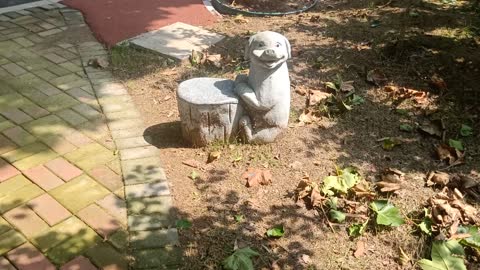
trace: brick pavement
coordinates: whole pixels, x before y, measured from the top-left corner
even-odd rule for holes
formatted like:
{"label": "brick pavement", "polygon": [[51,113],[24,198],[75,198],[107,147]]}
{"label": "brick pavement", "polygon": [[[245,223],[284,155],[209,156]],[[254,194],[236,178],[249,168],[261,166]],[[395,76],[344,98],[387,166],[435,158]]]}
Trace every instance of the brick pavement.
{"label": "brick pavement", "polygon": [[169,188],[156,150],[143,135],[144,125],[125,87],[114,80],[110,72],[89,66],[88,62],[93,58],[108,58],[108,52],[93,37],[84,22],[81,13],[57,4],[0,14],[0,269],[70,270],[111,269],[177,269],[180,264],[181,251],[177,247],[178,238],[171,212],[172,205]]}

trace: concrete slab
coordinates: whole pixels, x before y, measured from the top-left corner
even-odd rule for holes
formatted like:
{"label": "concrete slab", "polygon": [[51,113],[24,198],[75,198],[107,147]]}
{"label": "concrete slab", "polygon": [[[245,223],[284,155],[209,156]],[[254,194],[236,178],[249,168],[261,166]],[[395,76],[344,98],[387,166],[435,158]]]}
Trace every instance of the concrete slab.
{"label": "concrete slab", "polygon": [[192,50],[201,51],[222,40],[225,36],[208,31],[199,27],[194,26],[179,22],[163,27],[157,30],[140,35],[129,40],[131,44],[157,52],[166,56],[182,60],[188,59],[191,54]]}

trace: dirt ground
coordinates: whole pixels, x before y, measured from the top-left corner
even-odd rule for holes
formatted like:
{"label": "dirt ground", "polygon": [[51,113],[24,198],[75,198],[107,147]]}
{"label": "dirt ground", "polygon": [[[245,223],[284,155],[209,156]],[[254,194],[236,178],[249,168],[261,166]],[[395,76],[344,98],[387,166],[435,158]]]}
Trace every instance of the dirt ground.
{"label": "dirt ground", "polygon": [[[254,259],[255,269],[417,269],[416,261],[429,257],[432,239],[419,233],[415,225],[421,222],[412,213],[421,212],[426,202],[439,189],[424,186],[427,172],[439,170],[449,173],[479,174],[480,164],[480,90],[477,85],[480,80],[480,12],[470,6],[474,2],[422,1],[413,0],[359,1],[322,1],[315,9],[303,14],[285,17],[257,18],[226,17],[210,29],[228,37],[209,51],[223,55],[221,69],[206,65],[174,64],[158,56],[128,48],[117,48],[111,51],[115,76],[124,81],[149,127],[145,133],[159,149],[172,189],[178,218],[191,220],[192,228],[180,230],[180,242],[185,251],[186,269],[221,269],[221,262],[236,247],[249,246],[262,254]],[[203,76],[233,78],[239,73],[246,73],[248,65],[242,58],[244,45],[251,34],[263,30],[277,31],[287,36],[292,45],[293,57],[289,62],[292,85],[292,104],[290,125],[281,139],[271,145],[217,144],[198,149],[192,148],[182,140],[175,93],[178,83],[189,78]],[[316,183],[335,173],[335,167],[355,166],[363,178],[374,183],[385,168],[394,168],[403,172],[406,183],[397,195],[376,192],[376,198],[388,198],[407,217],[407,224],[394,228],[371,225],[363,236],[353,239],[347,235],[348,225],[357,221],[347,218],[347,222],[340,224],[330,223],[322,211],[309,210],[295,202],[295,187],[306,173]],[[324,113],[315,123],[303,125],[296,121],[305,108],[306,97],[297,93],[304,89],[330,91],[325,86],[326,82],[338,81],[352,81],[356,95],[363,97],[364,102],[343,113]],[[465,163],[453,167],[439,160],[435,148],[442,139],[416,131],[406,132],[399,130],[399,124],[409,124],[413,127],[441,118],[445,126],[445,139],[461,139],[465,147]],[[382,71],[387,79],[385,84],[422,91],[428,95],[428,101],[420,106],[408,98],[402,102],[394,102],[391,95],[381,87],[366,81],[367,72],[374,69]],[[270,170],[274,178],[271,185],[247,188],[241,175],[249,167]],[[204,171],[184,165],[183,161],[193,159],[205,164],[210,151],[221,151],[221,156]],[[276,225],[284,225],[285,235],[278,239],[266,238],[265,231]],[[389,151],[383,149],[379,138],[400,138],[402,143]],[[473,128],[473,136],[463,137],[458,134],[463,123]],[[358,242],[365,243],[365,252],[355,258]],[[444,80],[446,87],[431,82],[434,75]],[[411,259],[401,264],[400,248]],[[475,258],[471,257],[470,269],[475,269]],[[194,180],[190,178],[193,170],[200,176]],[[235,221],[235,215],[243,215],[243,221]]]}

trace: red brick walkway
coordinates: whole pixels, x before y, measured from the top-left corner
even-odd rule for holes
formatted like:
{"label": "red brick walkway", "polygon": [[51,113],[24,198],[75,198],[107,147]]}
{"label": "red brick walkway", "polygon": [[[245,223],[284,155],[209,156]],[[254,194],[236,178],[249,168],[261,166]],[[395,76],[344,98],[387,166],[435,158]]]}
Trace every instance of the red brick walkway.
{"label": "red brick walkway", "polygon": [[79,10],[84,14],[87,23],[98,39],[110,46],[126,39],[131,38],[145,32],[151,31],[176,22],[182,22],[193,25],[202,26],[212,24],[217,19],[205,7],[201,0],[140,0],[136,1],[128,0],[65,0],[61,3]]}

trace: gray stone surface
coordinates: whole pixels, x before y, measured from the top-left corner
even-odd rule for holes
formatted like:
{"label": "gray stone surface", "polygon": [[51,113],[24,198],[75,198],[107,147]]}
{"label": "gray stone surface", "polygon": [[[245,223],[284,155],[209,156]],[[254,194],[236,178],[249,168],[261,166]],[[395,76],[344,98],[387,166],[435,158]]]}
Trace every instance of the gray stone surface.
{"label": "gray stone surface", "polygon": [[201,51],[207,48],[223,39],[223,36],[198,27],[179,22],[161,28],[160,29],[143,34],[129,40],[131,44],[155,51],[161,54],[181,60],[188,59],[192,51],[192,50]]}

